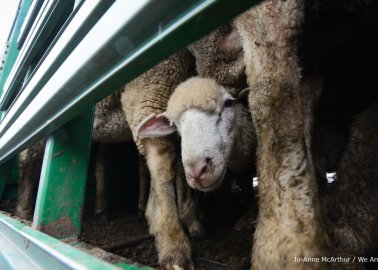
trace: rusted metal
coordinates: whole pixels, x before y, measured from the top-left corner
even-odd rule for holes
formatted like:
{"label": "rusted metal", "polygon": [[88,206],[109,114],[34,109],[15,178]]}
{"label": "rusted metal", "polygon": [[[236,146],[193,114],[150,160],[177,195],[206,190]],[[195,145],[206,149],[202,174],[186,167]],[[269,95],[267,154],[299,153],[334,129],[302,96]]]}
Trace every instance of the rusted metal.
{"label": "rusted metal", "polygon": [[79,229],[75,226],[73,224],[70,217],[65,216],[61,216],[58,220],[52,221],[48,223],[42,223],[36,227],[37,230],[42,231],[47,234],[53,236],[57,238],[62,239],[67,237],[67,235],[73,235],[77,234],[78,230]]}

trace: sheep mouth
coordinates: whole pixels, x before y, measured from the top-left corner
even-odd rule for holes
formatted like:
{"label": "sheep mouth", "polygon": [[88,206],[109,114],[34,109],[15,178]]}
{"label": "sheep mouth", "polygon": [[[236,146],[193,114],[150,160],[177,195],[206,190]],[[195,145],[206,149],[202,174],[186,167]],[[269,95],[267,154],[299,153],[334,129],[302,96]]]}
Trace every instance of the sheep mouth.
{"label": "sheep mouth", "polygon": [[211,183],[205,186],[204,186],[199,183],[194,182],[193,178],[192,180],[191,178],[189,182],[188,180],[188,184],[193,188],[199,190],[203,192],[207,192],[212,191],[218,189],[221,185],[225,176],[226,172],[226,168],[225,170],[224,168],[221,174],[216,180],[212,181],[211,182]]}

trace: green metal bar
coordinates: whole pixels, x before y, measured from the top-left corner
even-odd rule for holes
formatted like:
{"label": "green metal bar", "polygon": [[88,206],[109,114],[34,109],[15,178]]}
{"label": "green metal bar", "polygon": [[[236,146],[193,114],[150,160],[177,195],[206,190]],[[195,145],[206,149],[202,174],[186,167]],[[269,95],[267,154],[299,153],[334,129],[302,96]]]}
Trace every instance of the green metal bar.
{"label": "green metal bar", "polygon": [[[46,52],[43,58],[37,65],[23,87],[22,94],[27,93],[27,97],[24,99],[16,99],[14,106],[17,106],[18,110],[14,114],[13,106],[8,110],[7,115],[12,114],[12,116],[9,120],[10,122],[14,121],[33,99],[38,93],[46,82],[56,71],[69,55],[98,20],[107,10],[114,0],[94,0],[84,2],[88,6],[83,6],[84,1],[82,0],[76,3],[77,5],[65,24],[52,43]],[[5,130],[8,125],[4,125]]]}
{"label": "green metal bar", "polygon": [[81,230],[81,219],[84,200],[88,164],[91,141],[91,135],[94,111],[94,107],[92,107],[84,113],[53,133],[51,137],[47,140],[38,193],[35,212],[33,222],[33,227],[57,238],[77,238]]}
{"label": "green metal bar", "polygon": [[[17,14],[12,28],[11,33],[7,42],[9,44],[9,48],[7,53],[4,59],[4,63],[3,68],[0,73],[0,96],[3,92],[4,85],[10,73],[19,54],[19,51],[17,47],[17,39],[19,35],[23,22],[30,7],[32,0],[22,0],[21,5],[20,3],[20,8]],[[3,117],[3,112],[0,112],[0,119],[4,118]]]}
{"label": "green metal bar", "polygon": [[21,6],[11,33],[9,40],[9,49],[7,54],[2,72],[0,76],[0,94],[2,93],[5,82],[16,60],[19,53],[19,51],[17,48],[17,39],[19,35],[20,29],[25,18],[27,12],[31,4],[32,0],[22,0]]}
{"label": "green metal bar", "polygon": [[143,270],[151,270],[151,268],[147,267],[143,267],[139,268],[135,266],[133,266],[123,263],[119,263],[115,265],[119,267],[120,267],[125,270],[138,270],[136,269]]}
{"label": "green metal bar", "polygon": [[42,0],[35,0],[31,5],[28,11],[24,21],[20,30],[20,33],[17,40],[18,48],[19,49],[21,49],[27,36],[40,9],[44,1]]}
{"label": "green metal bar", "polygon": [[[77,46],[47,82],[43,81],[43,87],[30,103],[24,107],[23,101],[27,99],[27,92],[23,91],[0,124],[0,162],[4,161],[19,151],[34,143],[74,117],[87,107],[95,103],[176,51],[239,14],[260,1],[256,0],[241,1],[229,0],[175,1],[162,0],[160,1],[146,1],[134,3],[149,3],[139,9],[128,9],[134,11],[125,16],[129,1],[115,1]],[[18,110],[22,106],[24,110]]]}
{"label": "green metal bar", "polygon": [[33,269],[43,270],[120,270],[125,268],[112,265],[85,253],[41,232],[34,230],[28,226],[9,217],[0,213],[0,270],[35,270]]}
{"label": "green metal bar", "polygon": [[54,36],[73,9],[74,0],[54,0],[56,1],[45,2],[33,26],[30,30],[30,33],[27,37],[24,46],[21,50],[16,62],[12,69],[9,77],[5,83],[4,86],[3,92],[0,98],[0,110],[6,110],[9,106],[12,100],[16,95],[20,87],[20,84],[25,78],[29,65],[39,57],[41,57],[44,53],[43,49],[47,47],[47,43],[52,40],[51,36]]}

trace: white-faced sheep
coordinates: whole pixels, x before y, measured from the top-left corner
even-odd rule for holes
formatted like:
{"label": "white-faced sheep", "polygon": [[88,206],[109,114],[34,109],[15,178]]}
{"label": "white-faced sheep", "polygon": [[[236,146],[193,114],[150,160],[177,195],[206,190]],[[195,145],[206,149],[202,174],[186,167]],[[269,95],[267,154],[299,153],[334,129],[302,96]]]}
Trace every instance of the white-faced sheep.
{"label": "white-faced sheep", "polygon": [[[247,107],[238,101],[223,87],[211,79],[195,77],[180,84],[170,98],[165,113],[148,115],[136,128],[136,135],[145,139],[169,138],[177,130],[181,138],[181,157],[187,181],[190,186],[201,191],[208,191],[213,190],[220,186],[224,178],[226,170],[230,169],[236,172],[250,171],[254,159],[256,139]],[[148,208],[157,211],[156,206]],[[188,267],[179,263],[179,267]],[[172,242],[166,244],[172,246]],[[251,180],[251,174],[248,179]]]}
{"label": "white-faced sheep", "polygon": [[247,107],[238,101],[222,86],[212,79],[194,77],[180,84],[170,98],[165,113],[158,115],[152,114],[144,119],[137,128],[137,135],[141,137],[157,137],[166,136],[177,131],[181,138],[181,156],[187,181],[192,188],[204,191],[214,190],[220,186],[228,168],[236,172],[248,171],[252,166],[256,140],[250,116]]}
{"label": "white-faced sheep", "polygon": [[[164,112],[170,96],[173,91],[178,84],[194,74],[194,64],[193,59],[188,51],[182,50],[140,76],[126,85],[121,97],[121,101],[126,117],[128,123],[133,133],[134,140],[141,154],[145,156],[150,173],[151,181],[151,187],[146,212],[146,217],[149,223],[149,232],[155,236],[155,241],[159,256],[159,263],[167,269],[174,269],[174,267],[184,267],[186,270],[192,267],[190,243],[185,234],[181,224],[177,207],[174,189],[174,180],[176,176],[176,136],[169,136],[162,138],[141,138],[137,136],[136,129],[140,122],[146,117],[151,114],[159,114]],[[199,228],[191,228],[196,230]]]}
{"label": "white-faced sheep", "polygon": [[[188,48],[195,58],[196,72],[199,77],[213,79],[219,84],[227,88],[227,91],[243,99],[243,102],[248,103],[247,98],[242,98],[248,96],[245,70],[244,57],[240,36],[235,26],[230,22],[218,28],[212,32],[191,44]],[[257,205],[251,181],[251,175],[256,176],[255,156],[253,155],[250,163],[249,170],[242,173],[230,170],[231,173],[247,199],[251,205],[251,209],[236,223],[234,228],[239,231],[250,229],[253,223],[249,221],[255,220],[256,216],[256,211]],[[226,206],[230,203],[224,193],[226,185],[222,187],[221,203]]]}
{"label": "white-faced sheep", "polygon": [[[169,269],[175,265],[187,268],[191,267],[191,252],[189,244],[178,222],[176,207],[173,203],[175,199],[172,189],[172,180],[175,176],[174,167],[177,140],[175,136],[169,136],[162,138],[141,138],[137,136],[136,129],[142,120],[151,114],[159,115],[165,111],[170,96],[177,85],[195,74],[195,67],[197,67],[197,74],[201,75],[208,70],[210,76],[227,85],[228,89],[235,93],[241,90],[246,85],[245,81],[244,66],[241,55],[241,44],[235,29],[228,25],[217,30],[189,47],[195,57],[195,62],[190,54],[186,51],[181,51],[126,85],[125,90],[122,95],[122,101],[127,120],[131,128],[140,153],[145,156],[152,176],[152,188],[146,214],[150,224],[150,232],[154,234],[159,257],[160,264]],[[193,231],[199,230],[194,226]],[[244,179],[249,177],[242,175]],[[249,167],[252,171],[254,166]]]}
{"label": "white-faced sheep", "polygon": [[[108,214],[108,197],[109,197],[107,173],[106,165],[109,152],[109,143],[124,142],[132,141],[132,135],[122,108],[120,100],[120,92],[116,91],[98,103],[96,105],[92,136],[92,141],[98,143],[98,148],[96,154],[95,171],[96,187],[95,213],[106,218]],[[31,220],[33,211],[38,185],[39,174],[41,170],[45,145],[45,140],[43,140],[22,152],[19,159],[20,161],[19,165],[20,169],[18,200],[16,210],[16,216]],[[176,193],[180,195],[177,202],[179,206],[180,219],[193,236],[204,234],[204,231],[197,219],[195,206],[191,191],[186,183],[182,183],[181,174],[177,172],[176,183]],[[143,156],[139,156],[139,189],[138,208],[141,214],[145,212],[149,191],[149,173],[144,160]],[[182,169],[177,168],[178,172]]]}

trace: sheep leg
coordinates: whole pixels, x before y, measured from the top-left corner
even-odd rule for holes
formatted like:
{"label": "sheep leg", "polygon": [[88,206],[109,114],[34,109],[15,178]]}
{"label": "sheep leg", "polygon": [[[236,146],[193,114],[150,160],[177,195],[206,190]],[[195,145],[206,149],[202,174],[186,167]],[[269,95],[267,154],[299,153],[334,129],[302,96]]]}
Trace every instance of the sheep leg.
{"label": "sheep leg", "polygon": [[251,229],[253,226],[253,224],[257,217],[258,213],[258,208],[252,184],[252,178],[254,174],[252,171],[246,171],[244,172],[240,172],[234,173],[237,183],[241,189],[244,194],[245,192],[246,197],[251,199],[248,201],[251,205],[249,210],[242,216],[234,226],[235,231],[243,231]]}
{"label": "sheep leg", "polygon": [[252,269],[325,269],[327,265],[319,263],[306,263],[296,262],[294,258],[313,257],[320,257],[327,254],[328,240],[323,224],[312,160],[307,142],[306,117],[303,112],[300,88],[301,71],[297,51],[297,44],[298,36],[303,20],[304,2],[299,0],[271,0],[264,3],[241,16],[236,23],[243,40],[247,76],[251,91],[249,97],[250,108],[258,139],[257,164],[259,175],[259,216],[255,233],[252,254]]}
{"label": "sheep leg", "polygon": [[150,233],[154,235],[160,264],[166,269],[193,269],[190,244],[185,234],[180,222],[176,205],[174,186],[175,172],[175,167],[174,163],[175,155],[175,150],[173,142],[167,138],[159,138],[155,139],[145,139],[145,155],[151,175],[151,186],[149,199],[146,212],[146,217],[150,226]]}
{"label": "sheep leg", "polygon": [[15,215],[19,217],[24,219],[31,220],[33,216],[35,202],[37,193],[41,167],[42,167],[43,158],[45,141],[44,140],[39,142],[27,149],[23,151],[20,155],[19,172],[20,170],[18,192],[18,197]]}
{"label": "sheep leg", "polygon": [[203,237],[205,234],[205,230],[201,223],[197,220],[197,213],[198,205],[195,200],[194,192],[187,183],[184,175],[182,163],[178,163],[176,166],[176,180],[175,178],[177,201],[177,205],[180,219],[182,223],[192,237],[199,238]]}
{"label": "sheep leg", "polygon": [[[177,164],[176,168],[175,189],[177,197],[177,205],[180,219],[182,223],[192,237],[201,237],[205,235],[205,230],[200,222],[198,221],[197,214],[198,205],[195,201],[193,190],[187,185],[183,171],[182,164]],[[143,216],[145,213],[148,200],[150,184],[150,177],[146,162],[143,156],[139,156],[139,192],[138,207],[140,216]],[[154,201],[154,198],[150,199]]]}
{"label": "sheep leg", "polygon": [[148,200],[150,185],[150,177],[148,169],[145,158],[141,155],[140,154],[138,158],[139,180],[139,189],[138,204],[138,208],[140,217],[143,217],[146,211],[146,208]]}
{"label": "sheep leg", "polygon": [[95,214],[100,216],[107,220],[109,219],[108,206],[108,180],[106,176],[106,162],[109,152],[108,145],[103,143],[99,143],[96,159],[95,169],[96,189],[95,210]]}
{"label": "sheep leg", "polygon": [[[351,131],[350,138],[343,155],[337,172],[337,179],[331,186],[324,200],[324,207],[327,211],[328,225],[331,231],[330,235],[334,246],[332,255],[352,258],[355,256],[367,256],[369,253],[374,254],[378,239],[378,230],[376,225],[378,221],[378,169],[376,160],[377,156],[378,142],[377,138],[378,130],[378,103],[377,103],[358,116],[352,126]],[[350,261],[350,265],[340,264],[332,266],[335,268],[363,269],[363,265],[357,262],[353,265]]]}
{"label": "sheep leg", "polygon": [[[254,174],[252,170],[248,170],[246,171],[238,172],[234,172],[233,174],[235,178],[236,182],[240,188],[243,193],[248,197],[250,197],[253,193],[252,179]],[[251,202],[253,199],[254,198],[250,198]]]}

